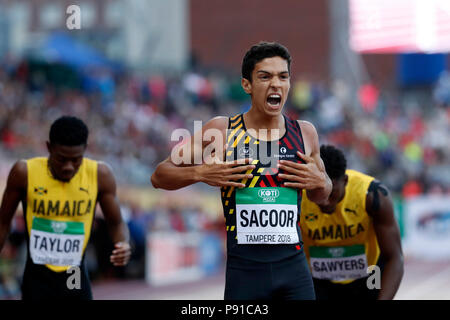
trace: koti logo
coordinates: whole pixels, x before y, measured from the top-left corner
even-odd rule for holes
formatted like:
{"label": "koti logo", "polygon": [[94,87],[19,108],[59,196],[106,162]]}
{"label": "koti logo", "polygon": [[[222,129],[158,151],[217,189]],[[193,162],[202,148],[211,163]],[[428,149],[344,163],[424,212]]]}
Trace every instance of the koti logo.
{"label": "koti logo", "polygon": [[264,188],[258,191],[258,196],[265,202],[274,202],[277,200],[275,199],[279,197],[279,190],[275,189],[272,189]]}
{"label": "koti logo", "polygon": [[344,249],[342,248],[339,247],[335,248],[331,248],[330,247],[329,252],[332,256],[333,257],[343,257],[344,253]]}

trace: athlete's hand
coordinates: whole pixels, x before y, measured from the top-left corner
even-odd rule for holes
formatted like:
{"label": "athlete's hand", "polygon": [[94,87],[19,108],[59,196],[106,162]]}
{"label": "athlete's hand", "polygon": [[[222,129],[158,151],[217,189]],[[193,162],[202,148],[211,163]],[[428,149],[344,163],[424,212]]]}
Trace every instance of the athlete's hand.
{"label": "athlete's hand", "polygon": [[115,247],[110,258],[111,263],[115,266],[125,266],[128,262],[130,258],[131,254],[131,248],[128,242],[117,242],[114,247]]}
{"label": "athlete's hand", "polygon": [[251,174],[245,174],[246,171],[254,169],[255,165],[248,164],[253,160],[251,159],[247,158],[233,161],[224,161],[216,159],[214,162],[210,161],[196,167],[198,178],[198,180],[212,186],[227,187],[229,186],[241,188],[245,187],[245,184],[237,181],[247,178],[248,180],[254,176]]}
{"label": "athlete's hand", "polygon": [[284,160],[280,160],[278,167],[288,173],[286,174],[278,174],[279,177],[289,181],[284,183],[285,186],[300,189],[304,189],[309,190],[313,189],[322,188],[326,182],[326,178],[323,172],[319,170],[313,158],[301,153],[297,151],[298,156],[306,162],[304,163],[296,163],[292,161]]}

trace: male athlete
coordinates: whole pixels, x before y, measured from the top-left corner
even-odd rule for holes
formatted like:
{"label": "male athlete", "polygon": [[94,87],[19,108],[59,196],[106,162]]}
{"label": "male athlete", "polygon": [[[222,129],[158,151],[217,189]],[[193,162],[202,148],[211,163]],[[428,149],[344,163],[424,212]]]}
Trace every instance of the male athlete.
{"label": "male athlete", "polygon": [[290,68],[291,58],[287,48],[277,43],[262,42],[251,47],[244,57],[242,67],[242,87],[251,98],[251,107],[248,112],[230,117],[215,117],[208,122],[189,140],[182,141],[172,152],[171,156],[159,164],[151,178],[154,187],[172,190],[177,189],[199,182],[220,187],[227,232],[227,261],[225,299],[315,299],[312,281],[302,246],[300,230],[298,224],[300,211],[301,189],[306,189],[309,197],[318,203],[326,203],[331,190],[331,181],[326,174],[320,155],[317,133],[312,123],[288,119],[282,112],[290,87]]}
{"label": "male athlete", "polygon": [[[110,234],[115,246],[110,258],[114,266],[125,266],[130,258],[130,250],[128,230],[121,217],[120,209],[116,195],[116,183],[110,168],[106,164],[83,157],[87,147],[88,129],[79,118],[64,116],[55,121],[51,126],[47,144],[49,158],[41,157],[18,161],[10,171],[0,210],[0,251],[3,246],[9,231],[11,220],[19,203],[22,203],[27,230],[27,243],[28,251],[22,286],[22,300],[49,299],[93,299],[88,276],[84,261],[84,254],[90,235],[96,204],[99,203],[108,226]],[[78,275],[81,281],[69,277]],[[79,272],[71,266],[79,266]]]}
{"label": "male athlete", "polygon": [[[346,169],[346,160],[343,152],[330,145],[322,145],[320,151],[328,175],[332,180],[333,188],[327,205],[318,205],[309,200],[309,196],[305,192],[301,206],[302,214],[300,223],[306,252],[313,278],[317,300],[334,299],[393,299],[399,287],[403,274],[403,258],[399,230],[393,212],[392,200],[386,187],[372,177],[353,170]],[[372,265],[377,265],[379,272],[375,268],[368,273],[367,268]],[[381,275],[381,280],[375,278]]]}

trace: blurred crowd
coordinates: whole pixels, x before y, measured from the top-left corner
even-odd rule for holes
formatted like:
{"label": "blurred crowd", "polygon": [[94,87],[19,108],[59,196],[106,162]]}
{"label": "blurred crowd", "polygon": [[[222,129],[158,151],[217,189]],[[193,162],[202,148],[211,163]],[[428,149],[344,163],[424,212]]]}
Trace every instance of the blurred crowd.
{"label": "blurred crowd", "polygon": [[[20,158],[48,155],[45,146],[50,125],[59,115],[72,114],[85,120],[90,130],[87,156],[108,162],[112,167],[119,184],[150,187],[149,179],[157,163],[167,157],[176,141],[171,141],[171,133],[178,128],[185,128],[193,132],[194,120],[207,121],[217,115],[232,115],[248,110],[251,101],[241,88],[239,75],[222,70],[206,70],[194,67],[182,74],[155,74],[142,76],[135,72],[114,72],[110,70],[94,70],[86,74],[79,74],[67,67],[42,64],[22,60],[0,63],[0,163],[10,163]],[[343,149],[348,159],[348,167],[373,175],[383,182],[396,194],[405,198],[423,194],[450,194],[450,76],[445,72],[435,85],[425,88],[383,88],[368,82],[356,90],[339,81],[318,83],[297,76],[292,78],[290,96],[284,110],[290,117],[311,121],[317,128],[321,143],[331,143]],[[221,212],[214,219],[197,206],[157,206],[150,208],[141,208],[132,203],[125,203],[122,210],[130,229],[134,248],[135,275],[142,277],[146,233],[158,230],[186,231],[223,230]],[[90,260],[92,272],[109,268],[108,257],[99,255],[108,243],[102,219],[98,217],[94,226],[93,240],[86,254],[97,257]],[[18,291],[14,284],[5,284],[4,275],[13,272],[5,259],[0,259],[0,290]],[[19,234],[24,232],[24,227],[19,218],[11,230]],[[21,255],[9,247],[3,257]],[[18,243],[21,238],[16,235],[10,243]]]}
{"label": "blurred crowd", "polygon": [[336,145],[345,151],[349,168],[353,168],[374,176],[384,183],[396,194],[404,198],[425,194],[450,194],[450,150],[448,146],[450,142],[450,76],[445,72],[435,86],[427,88],[384,89],[370,83],[363,85],[352,94],[346,86],[338,81],[328,87],[315,87],[305,82],[300,82],[294,87],[293,104],[302,110],[295,113],[299,118],[309,120],[316,125],[319,135],[320,143],[328,143]]}
{"label": "blurred crowd", "polygon": [[[60,115],[69,113],[80,117],[86,121],[90,129],[88,156],[104,160],[111,164],[120,182],[148,186],[150,176],[156,164],[170,154],[171,147],[178,141],[171,141],[171,135],[174,129],[185,128],[193,132],[194,120],[207,121],[217,115],[230,115],[248,110],[250,101],[241,88],[239,75],[194,68],[184,74],[139,76],[135,73],[116,74],[107,70],[96,70],[88,76],[80,77],[69,86],[57,81],[69,72],[64,68],[48,70],[44,67],[36,68],[27,60],[14,63],[3,64],[0,71],[0,154],[13,159],[46,154],[45,142],[51,122]],[[372,84],[365,84],[355,91],[339,81],[331,83],[314,83],[293,77],[290,97],[285,110],[290,116],[311,121],[317,127],[321,143],[333,143],[344,149],[348,157],[349,166],[376,176],[396,192],[409,194],[413,189],[420,193],[437,192],[447,193],[450,180],[449,151],[449,108],[450,76],[445,72],[434,87],[402,90],[389,88],[379,88]]]}

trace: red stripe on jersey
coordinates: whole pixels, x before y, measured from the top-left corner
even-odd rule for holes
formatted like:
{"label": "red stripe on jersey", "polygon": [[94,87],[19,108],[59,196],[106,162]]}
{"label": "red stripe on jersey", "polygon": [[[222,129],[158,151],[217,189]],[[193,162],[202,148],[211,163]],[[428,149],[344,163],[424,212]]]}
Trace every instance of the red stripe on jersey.
{"label": "red stripe on jersey", "polygon": [[284,140],[284,141],[287,147],[291,150],[293,149],[293,147],[291,143],[289,142],[289,138],[288,140],[286,136]]}
{"label": "red stripe on jersey", "polygon": [[269,182],[271,187],[276,187],[276,185],[271,176],[272,175],[266,175],[267,178]]}
{"label": "red stripe on jersey", "polygon": [[303,153],[304,153],[304,149],[303,151],[302,149],[296,140],[295,138],[294,140],[294,138],[290,132],[288,132],[288,135],[289,137],[293,142],[298,151],[302,152]]}

